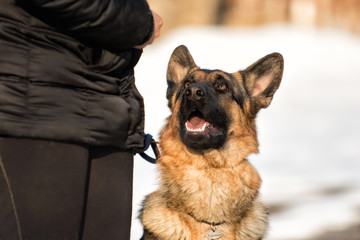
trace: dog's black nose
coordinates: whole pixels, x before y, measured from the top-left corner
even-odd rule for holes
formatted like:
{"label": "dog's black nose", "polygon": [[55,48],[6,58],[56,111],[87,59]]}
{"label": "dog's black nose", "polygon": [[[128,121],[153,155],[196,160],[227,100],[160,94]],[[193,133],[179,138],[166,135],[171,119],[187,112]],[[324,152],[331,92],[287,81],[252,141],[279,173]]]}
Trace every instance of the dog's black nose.
{"label": "dog's black nose", "polygon": [[188,99],[193,101],[197,101],[203,98],[206,94],[206,90],[200,85],[196,84],[192,84],[186,89],[185,94],[187,98]]}

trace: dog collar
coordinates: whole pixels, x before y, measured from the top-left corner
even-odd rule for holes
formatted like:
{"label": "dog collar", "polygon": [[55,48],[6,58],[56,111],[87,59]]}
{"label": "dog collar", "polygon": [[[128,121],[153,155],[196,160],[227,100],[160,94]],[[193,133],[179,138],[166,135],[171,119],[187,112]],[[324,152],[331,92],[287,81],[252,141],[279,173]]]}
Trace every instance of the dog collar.
{"label": "dog collar", "polygon": [[195,217],[192,213],[186,213],[190,216],[196,221],[202,223],[204,223],[210,225],[210,230],[206,233],[206,237],[209,239],[218,239],[222,237],[223,233],[222,231],[216,228],[216,226],[218,226],[224,223],[225,223],[225,221],[214,223],[216,222],[209,222],[204,220],[200,220]]}
{"label": "dog collar", "polygon": [[193,218],[194,218],[194,220],[198,222],[207,224],[214,227],[217,226],[221,225],[221,224],[225,223],[225,221],[219,222],[215,223],[217,222],[209,222],[205,220],[200,220],[196,218],[193,214],[194,213],[189,212],[191,213],[186,213]]}

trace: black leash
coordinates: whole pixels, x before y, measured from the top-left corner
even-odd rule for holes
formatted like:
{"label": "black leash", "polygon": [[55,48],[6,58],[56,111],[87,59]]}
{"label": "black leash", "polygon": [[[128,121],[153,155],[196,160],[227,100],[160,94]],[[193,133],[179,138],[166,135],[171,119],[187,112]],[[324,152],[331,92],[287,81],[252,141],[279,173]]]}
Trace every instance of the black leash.
{"label": "black leash", "polygon": [[[140,151],[138,152],[140,156],[146,160],[147,161],[153,164],[156,164],[157,159],[161,157],[160,151],[157,145],[158,142],[156,142],[151,134],[146,134],[145,142],[144,144],[144,148]],[[151,146],[152,149],[155,156],[155,158],[151,157],[144,152],[147,151],[150,146]]]}

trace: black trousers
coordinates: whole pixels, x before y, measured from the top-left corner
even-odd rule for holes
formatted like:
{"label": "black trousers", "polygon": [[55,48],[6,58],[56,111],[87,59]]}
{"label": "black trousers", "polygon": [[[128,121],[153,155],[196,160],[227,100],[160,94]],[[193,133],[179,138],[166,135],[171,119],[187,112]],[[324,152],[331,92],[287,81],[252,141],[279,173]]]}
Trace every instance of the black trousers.
{"label": "black trousers", "polygon": [[8,138],[0,138],[0,240],[80,240],[130,240],[132,201],[133,155],[129,152],[125,152],[114,148],[96,147],[39,140]]}

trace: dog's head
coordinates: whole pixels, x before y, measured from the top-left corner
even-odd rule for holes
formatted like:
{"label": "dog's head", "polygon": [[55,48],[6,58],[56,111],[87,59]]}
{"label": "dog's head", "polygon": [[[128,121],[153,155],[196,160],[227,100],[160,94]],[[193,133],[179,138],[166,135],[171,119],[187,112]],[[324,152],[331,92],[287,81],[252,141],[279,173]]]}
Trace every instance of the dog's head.
{"label": "dog's head", "polygon": [[177,133],[172,134],[172,138],[179,138],[186,147],[191,150],[197,152],[201,152],[213,149],[220,150],[226,146],[229,141],[251,141],[248,143],[257,146],[256,132],[254,120],[257,113],[261,108],[266,108],[270,103],[276,90],[278,89],[282,77],[283,69],[283,58],[279,53],[275,53],[265,56],[243,71],[239,71],[234,73],[229,73],[219,70],[212,70],[200,69],[195,63],[186,46],[179,46],[173,52],[168,65],[167,76],[168,87],[167,94],[168,104],[172,112],[172,116],[168,120],[168,128],[176,129]]}

